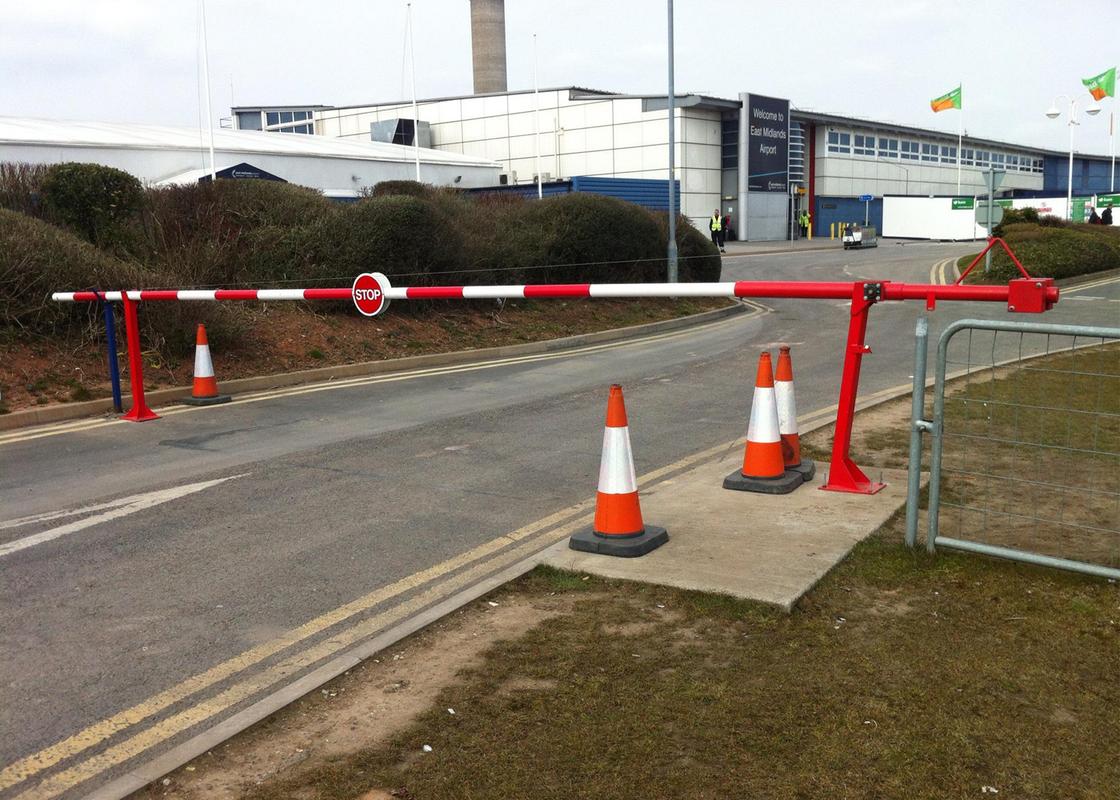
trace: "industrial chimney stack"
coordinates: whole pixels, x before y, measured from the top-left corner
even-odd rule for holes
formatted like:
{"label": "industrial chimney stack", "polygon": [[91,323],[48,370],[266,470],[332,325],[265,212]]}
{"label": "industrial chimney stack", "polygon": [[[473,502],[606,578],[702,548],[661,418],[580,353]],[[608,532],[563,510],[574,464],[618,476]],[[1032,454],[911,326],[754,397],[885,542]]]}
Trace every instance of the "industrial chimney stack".
{"label": "industrial chimney stack", "polygon": [[504,0],[470,0],[474,90],[475,94],[505,92],[507,87]]}

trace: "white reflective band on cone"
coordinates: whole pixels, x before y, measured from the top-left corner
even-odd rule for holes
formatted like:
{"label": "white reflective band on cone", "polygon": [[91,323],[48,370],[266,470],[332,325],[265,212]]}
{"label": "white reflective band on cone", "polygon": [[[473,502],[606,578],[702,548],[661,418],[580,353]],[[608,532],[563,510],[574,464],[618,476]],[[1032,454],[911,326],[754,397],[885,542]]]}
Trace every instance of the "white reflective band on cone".
{"label": "white reflective band on cone", "polygon": [[628,494],[636,491],[636,476],[631,451],[628,427],[605,427],[604,433],[603,447],[598,487],[598,491],[605,494]]}
{"label": "white reflective band on cone", "polygon": [[775,390],[776,394],[780,433],[784,435],[798,434],[797,421],[797,415],[793,383],[789,381],[775,381]]}
{"label": "white reflective band on cone", "polygon": [[208,345],[196,346],[194,373],[194,377],[199,378],[205,378],[214,377],[214,372],[212,362]]}
{"label": "white reflective band on cone", "polygon": [[755,387],[747,436],[749,441],[759,443],[781,442],[777,415],[775,411],[775,396],[773,387]]}

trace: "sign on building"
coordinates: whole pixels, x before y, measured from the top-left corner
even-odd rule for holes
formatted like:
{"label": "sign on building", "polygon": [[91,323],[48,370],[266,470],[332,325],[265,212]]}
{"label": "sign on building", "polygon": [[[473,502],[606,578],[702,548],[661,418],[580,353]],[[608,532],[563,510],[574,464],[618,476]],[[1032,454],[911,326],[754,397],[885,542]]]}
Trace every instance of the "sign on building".
{"label": "sign on building", "polygon": [[784,194],[788,192],[789,122],[789,100],[750,94],[746,105],[748,134],[747,141],[747,189],[751,192],[779,192]]}

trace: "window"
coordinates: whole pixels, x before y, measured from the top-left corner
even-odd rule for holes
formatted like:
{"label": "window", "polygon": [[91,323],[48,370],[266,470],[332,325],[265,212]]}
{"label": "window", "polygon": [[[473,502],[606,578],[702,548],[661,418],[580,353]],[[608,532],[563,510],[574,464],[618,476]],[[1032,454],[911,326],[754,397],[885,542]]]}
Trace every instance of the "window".
{"label": "window", "polygon": [[962,148],[961,153],[961,164],[965,166],[971,166],[974,164],[975,152],[973,148]]}
{"label": "window", "polygon": [[831,130],[828,133],[828,152],[833,153],[850,153],[851,135],[850,133]]}
{"label": "window", "polygon": [[940,149],[940,159],[941,163],[955,164],[957,160],[956,146],[942,145]]}
{"label": "window", "polygon": [[1039,159],[1034,159],[1033,172],[1040,173],[1044,173],[1044,159],[1038,158]]}
{"label": "window", "polygon": [[997,168],[1001,168],[1005,167],[1006,158],[1005,154],[1001,153],[994,153],[993,151],[991,160],[992,166]]}
{"label": "window", "polygon": [[871,156],[875,156],[875,137],[867,135],[857,134],[854,137],[854,154],[858,155]]}
{"label": "window", "polygon": [[1012,154],[1007,156],[1007,167],[1009,170],[1018,171],[1019,169],[1019,155]]}
{"label": "window", "polygon": [[266,124],[269,126],[277,125],[280,121],[280,115],[276,112],[268,112],[266,115]]}
{"label": "window", "polygon": [[923,143],[921,146],[921,160],[924,162],[936,162],[938,149],[937,145],[929,143]]}
{"label": "window", "polygon": [[981,167],[985,167],[989,165],[991,156],[990,151],[980,150],[976,150],[975,159],[975,166]]}
{"label": "window", "polygon": [[880,137],[878,141],[878,158],[886,158],[897,159],[899,154],[899,140],[894,138],[886,138]]}
{"label": "window", "polygon": [[256,130],[258,131],[262,129],[262,123],[260,111],[252,111],[250,112],[237,112],[237,127],[241,130]]}
{"label": "window", "polygon": [[908,160],[919,160],[919,145],[917,141],[903,140],[901,142],[901,158]]}

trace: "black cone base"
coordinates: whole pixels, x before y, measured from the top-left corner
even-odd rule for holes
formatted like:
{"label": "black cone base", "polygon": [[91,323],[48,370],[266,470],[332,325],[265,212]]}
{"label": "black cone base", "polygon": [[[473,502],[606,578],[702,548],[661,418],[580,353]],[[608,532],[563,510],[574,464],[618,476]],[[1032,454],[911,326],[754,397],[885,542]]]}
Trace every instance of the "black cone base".
{"label": "black cone base", "polygon": [[803,480],[806,482],[810,481],[815,475],[815,462],[811,460],[807,461],[802,461],[800,464],[787,467],[786,470],[796,472],[802,475]]}
{"label": "black cone base", "polygon": [[232,397],[228,395],[218,395],[210,397],[188,397],[181,400],[184,404],[196,406],[205,406],[221,404],[232,401]]}
{"label": "black cone base", "polygon": [[780,476],[773,478],[757,478],[745,476],[738,470],[725,477],[723,484],[723,488],[727,489],[768,494],[788,494],[800,486],[805,480],[800,472],[787,470]]}
{"label": "black cone base", "polygon": [[640,534],[632,536],[606,535],[595,533],[591,527],[570,536],[569,547],[573,550],[620,557],[638,557],[650,552],[668,541],[669,537],[666,529],[650,525],[646,525]]}

